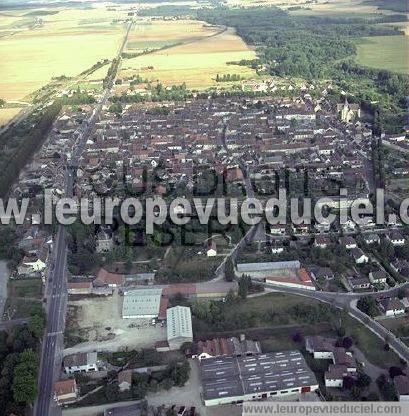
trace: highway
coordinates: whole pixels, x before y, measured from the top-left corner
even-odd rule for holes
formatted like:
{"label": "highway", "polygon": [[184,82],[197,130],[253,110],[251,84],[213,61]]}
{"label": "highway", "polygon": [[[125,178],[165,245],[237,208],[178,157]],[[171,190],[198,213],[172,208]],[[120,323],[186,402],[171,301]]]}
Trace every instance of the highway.
{"label": "highway", "polygon": [[[46,332],[44,336],[38,384],[38,395],[33,414],[39,416],[60,415],[61,411],[53,400],[53,384],[59,377],[61,371],[66,309],[68,296],[67,289],[67,231],[65,227],[59,225],[54,244],[52,267],[47,287],[47,323]],[[101,98],[97,104],[88,120],[83,123],[79,129],[74,133],[77,137],[74,148],[65,173],[65,197],[73,197],[74,180],[81,156],[88,138],[103,107],[107,102],[117,75],[117,70],[111,77]],[[118,51],[117,58],[120,62],[133,22],[132,20],[128,25],[123,41]]]}

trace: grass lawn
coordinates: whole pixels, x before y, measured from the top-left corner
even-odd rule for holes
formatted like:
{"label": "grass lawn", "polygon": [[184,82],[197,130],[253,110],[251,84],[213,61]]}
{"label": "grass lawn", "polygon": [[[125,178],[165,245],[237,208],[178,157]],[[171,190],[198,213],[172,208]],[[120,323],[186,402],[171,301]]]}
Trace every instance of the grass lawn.
{"label": "grass lawn", "polygon": [[401,73],[409,74],[409,48],[408,37],[404,35],[399,36],[386,36],[364,37],[357,40],[357,54],[356,61],[362,65],[374,68],[385,69]]}
{"label": "grass lawn", "polygon": [[5,313],[8,319],[28,318],[33,315],[43,310],[42,306],[42,302],[40,300],[36,301],[24,299],[18,299],[8,298],[5,307]]}
{"label": "grass lawn", "polygon": [[[300,296],[277,293],[270,293],[266,295],[235,302],[229,305],[225,304],[222,310],[223,319],[232,325],[224,330],[216,329],[206,321],[200,320],[195,317],[193,321],[195,337],[202,339],[209,339],[215,336],[230,336],[245,333],[251,338],[260,340],[264,351],[269,352],[274,351],[303,348],[303,344],[298,344],[291,339],[297,331],[305,335],[320,334],[327,336],[336,337],[336,330],[339,324],[340,316],[338,310],[330,309],[328,313],[317,314],[318,305],[326,305],[315,300]],[[391,366],[400,364],[399,357],[392,351],[384,351],[384,342],[360,323],[351,317],[342,315],[342,325],[345,329],[347,336],[351,336],[360,350],[364,353],[368,360],[374,364],[387,368]],[[383,356],[380,363],[379,356]]]}
{"label": "grass lawn", "polygon": [[22,279],[20,280],[10,280],[8,286],[8,292],[10,297],[30,298],[34,298],[41,299],[42,297],[42,281],[38,279]]}
{"label": "grass lawn", "polygon": [[362,324],[353,318],[348,316],[345,324],[347,335],[350,335],[354,340],[359,349],[363,352],[368,360],[372,363],[384,368],[388,368],[393,365],[400,365],[400,360],[396,353],[391,350],[385,352],[384,345],[385,343]]}

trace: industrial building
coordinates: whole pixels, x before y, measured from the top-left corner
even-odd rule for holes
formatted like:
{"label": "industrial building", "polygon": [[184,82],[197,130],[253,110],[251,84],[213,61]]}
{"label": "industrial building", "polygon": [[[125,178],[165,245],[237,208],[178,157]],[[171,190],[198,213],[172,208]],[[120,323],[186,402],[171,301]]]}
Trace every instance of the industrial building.
{"label": "industrial building", "polygon": [[123,307],[122,312],[122,317],[131,319],[136,318],[157,318],[159,315],[162,296],[162,289],[137,289],[135,290],[131,290],[124,293]]}
{"label": "industrial building", "polygon": [[266,399],[273,396],[285,396],[316,391],[319,387],[315,376],[308,366],[301,352],[295,350],[257,355],[249,357],[227,357],[209,358],[200,362],[200,368],[204,405],[209,406],[237,403],[244,401]]}
{"label": "industrial building", "polygon": [[183,343],[188,342],[192,342],[193,340],[192,321],[190,308],[183,306],[176,306],[167,310],[167,341],[170,349],[172,350],[179,349]]}

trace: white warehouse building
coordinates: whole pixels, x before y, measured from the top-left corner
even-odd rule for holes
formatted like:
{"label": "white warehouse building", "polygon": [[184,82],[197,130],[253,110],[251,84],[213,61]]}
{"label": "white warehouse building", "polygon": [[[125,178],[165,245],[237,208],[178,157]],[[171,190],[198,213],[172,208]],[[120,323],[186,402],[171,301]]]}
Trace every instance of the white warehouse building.
{"label": "white warehouse building", "polygon": [[126,319],[143,318],[157,318],[159,314],[162,295],[162,289],[138,289],[125,292],[124,296],[122,312],[122,317]]}
{"label": "white warehouse building", "polygon": [[193,340],[192,321],[190,308],[183,306],[176,306],[167,310],[167,339],[170,349],[173,350],[179,349],[183,343],[188,342],[192,342]]}

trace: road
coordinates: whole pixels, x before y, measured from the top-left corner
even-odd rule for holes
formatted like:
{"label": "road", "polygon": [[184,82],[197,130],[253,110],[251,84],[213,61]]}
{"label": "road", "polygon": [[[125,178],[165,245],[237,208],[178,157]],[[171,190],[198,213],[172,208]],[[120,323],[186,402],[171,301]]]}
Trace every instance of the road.
{"label": "road", "polygon": [[329,292],[315,291],[303,289],[284,287],[268,283],[263,284],[268,288],[280,292],[308,297],[323,302],[327,303],[337,308],[347,310],[350,316],[358,320],[376,335],[383,340],[388,343],[391,348],[402,358],[406,361],[409,361],[409,348],[398,338],[394,334],[384,327],[378,322],[374,320],[361,311],[356,306],[357,302],[360,297],[368,296],[386,297],[397,296],[400,289],[409,289],[409,282],[385,291],[373,293],[349,293]]}
{"label": "road", "polygon": [[[47,325],[43,343],[40,371],[38,384],[39,392],[33,414],[38,416],[61,415],[61,409],[57,407],[53,399],[53,385],[59,376],[61,369],[65,322],[68,295],[67,290],[67,233],[66,228],[60,225],[56,235],[50,279],[47,288]],[[74,180],[81,155],[86,145],[87,140],[103,107],[108,101],[117,73],[116,71],[109,81],[102,97],[94,109],[89,119],[82,124],[79,130],[75,133],[77,137],[75,147],[65,173],[65,197],[72,197],[73,193]],[[120,61],[133,21],[131,21],[128,26],[122,43],[118,51],[117,58]]]}

